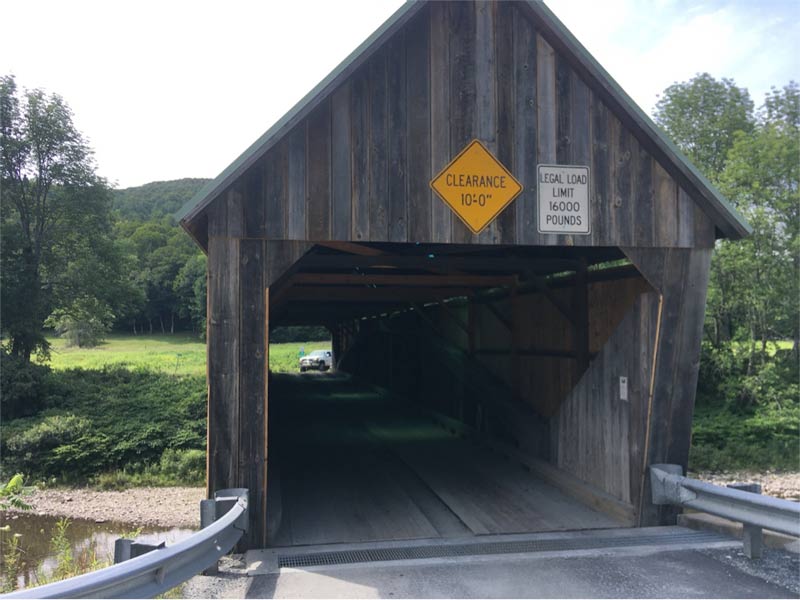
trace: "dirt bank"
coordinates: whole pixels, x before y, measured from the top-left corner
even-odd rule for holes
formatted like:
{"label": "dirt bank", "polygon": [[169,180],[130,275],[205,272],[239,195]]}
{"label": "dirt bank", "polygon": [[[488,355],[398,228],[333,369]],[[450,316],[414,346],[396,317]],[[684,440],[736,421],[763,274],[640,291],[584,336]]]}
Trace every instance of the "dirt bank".
{"label": "dirt bank", "polygon": [[37,490],[31,495],[26,497],[25,501],[32,506],[35,513],[79,519],[93,519],[99,521],[114,521],[136,525],[149,525],[167,527],[199,528],[200,502],[205,496],[205,488],[167,487],[163,488],[135,488],[123,491],[97,491],[86,488]]}

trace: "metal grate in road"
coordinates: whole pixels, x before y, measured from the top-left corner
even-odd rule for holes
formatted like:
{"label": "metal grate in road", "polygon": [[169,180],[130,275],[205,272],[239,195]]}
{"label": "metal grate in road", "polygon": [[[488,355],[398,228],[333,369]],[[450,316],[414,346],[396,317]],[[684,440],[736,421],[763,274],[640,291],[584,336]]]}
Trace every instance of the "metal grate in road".
{"label": "metal grate in road", "polygon": [[296,568],[359,563],[505,554],[634,547],[643,546],[670,546],[686,544],[725,542],[729,539],[714,533],[693,531],[666,534],[638,536],[590,537],[455,544],[451,544],[348,550],[279,556],[279,567]]}

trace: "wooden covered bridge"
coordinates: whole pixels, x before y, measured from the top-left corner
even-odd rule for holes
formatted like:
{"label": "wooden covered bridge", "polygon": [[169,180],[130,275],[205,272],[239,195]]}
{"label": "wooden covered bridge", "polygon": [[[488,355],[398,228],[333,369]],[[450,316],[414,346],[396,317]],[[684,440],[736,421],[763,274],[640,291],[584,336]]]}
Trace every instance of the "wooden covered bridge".
{"label": "wooden covered bridge", "polygon": [[[646,467],[653,463],[687,463],[709,263],[716,238],[747,236],[748,225],[667,139],[540,1],[409,2],[182,210],[181,223],[208,255],[208,490],[246,486],[251,492],[251,524],[246,547],[669,523],[675,515],[650,503]],[[274,325],[321,324],[331,329],[338,375],[269,377],[269,331]]]}

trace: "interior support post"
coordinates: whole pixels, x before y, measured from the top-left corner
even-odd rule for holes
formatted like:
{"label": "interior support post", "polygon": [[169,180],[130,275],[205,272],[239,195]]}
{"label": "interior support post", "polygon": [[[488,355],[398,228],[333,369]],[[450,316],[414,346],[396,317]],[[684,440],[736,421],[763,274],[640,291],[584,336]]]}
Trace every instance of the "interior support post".
{"label": "interior support post", "polygon": [[575,284],[573,291],[572,305],[574,318],[575,350],[577,361],[577,375],[578,379],[588,368],[590,357],[589,352],[588,283],[587,279],[588,269],[586,259],[582,257],[576,273]]}

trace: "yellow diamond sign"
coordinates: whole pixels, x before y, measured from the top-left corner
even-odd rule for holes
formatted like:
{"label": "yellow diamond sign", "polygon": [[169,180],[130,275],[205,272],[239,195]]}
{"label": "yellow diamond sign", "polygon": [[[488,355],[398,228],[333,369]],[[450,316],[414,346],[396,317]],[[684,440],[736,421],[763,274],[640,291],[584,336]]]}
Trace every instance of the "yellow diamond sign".
{"label": "yellow diamond sign", "polygon": [[522,190],[522,186],[477,138],[458,154],[430,184],[432,188],[459,217],[474,234],[478,234],[506,208]]}

